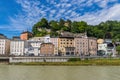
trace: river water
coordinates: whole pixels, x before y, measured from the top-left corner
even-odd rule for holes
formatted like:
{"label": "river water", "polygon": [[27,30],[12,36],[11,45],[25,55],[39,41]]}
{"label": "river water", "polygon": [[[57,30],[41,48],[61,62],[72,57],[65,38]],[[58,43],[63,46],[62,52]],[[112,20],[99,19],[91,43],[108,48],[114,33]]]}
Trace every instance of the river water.
{"label": "river water", "polygon": [[26,66],[10,65],[0,65],[0,80],[120,80],[120,66]]}

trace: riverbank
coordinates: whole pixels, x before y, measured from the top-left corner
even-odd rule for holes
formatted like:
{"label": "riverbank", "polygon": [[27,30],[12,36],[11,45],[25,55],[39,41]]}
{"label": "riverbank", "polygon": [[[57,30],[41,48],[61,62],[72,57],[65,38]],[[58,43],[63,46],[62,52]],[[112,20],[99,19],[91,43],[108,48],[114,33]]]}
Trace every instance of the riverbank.
{"label": "riverbank", "polygon": [[17,63],[10,63],[10,65],[34,65],[47,66],[120,66],[120,59],[92,59],[88,60],[84,60],[76,61],[62,62],[30,62],[26,63],[28,62],[22,63],[23,62]]}

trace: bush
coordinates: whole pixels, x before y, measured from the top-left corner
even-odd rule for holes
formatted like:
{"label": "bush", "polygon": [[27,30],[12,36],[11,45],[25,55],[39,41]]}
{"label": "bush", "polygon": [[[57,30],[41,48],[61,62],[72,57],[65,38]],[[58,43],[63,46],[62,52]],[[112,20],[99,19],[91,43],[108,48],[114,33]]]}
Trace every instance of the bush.
{"label": "bush", "polygon": [[68,61],[70,62],[81,61],[81,59],[79,58],[70,58]]}

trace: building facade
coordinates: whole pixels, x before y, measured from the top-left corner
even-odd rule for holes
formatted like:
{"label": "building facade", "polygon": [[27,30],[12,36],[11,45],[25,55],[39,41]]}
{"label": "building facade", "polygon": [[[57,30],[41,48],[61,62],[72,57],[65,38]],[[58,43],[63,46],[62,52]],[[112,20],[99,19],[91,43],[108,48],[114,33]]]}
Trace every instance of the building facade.
{"label": "building facade", "polygon": [[88,46],[89,44],[89,49],[88,50],[90,55],[97,55],[97,39],[95,38],[89,37],[88,39],[89,43]]}
{"label": "building facade", "polygon": [[0,55],[9,55],[10,51],[10,40],[8,39],[0,39]]}
{"label": "building facade", "polygon": [[75,55],[75,51],[74,42],[74,37],[59,37],[58,42],[58,46],[59,48],[58,53],[62,55]]}
{"label": "building facade", "polygon": [[101,43],[99,44],[98,45],[98,52],[101,53],[97,55],[107,55],[107,44],[105,43]]}
{"label": "building facade", "polygon": [[27,40],[33,36],[34,35],[30,32],[28,31],[24,31],[26,32],[21,33],[20,38],[22,40]]}
{"label": "building facade", "polygon": [[27,47],[27,43],[25,41],[21,40],[12,40],[10,44],[10,55],[21,56],[22,56],[26,53],[24,52],[26,47]]}
{"label": "building facade", "polygon": [[74,40],[75,44],[75,51],[76,55],[89,55],[89,50],[88,52],[89,46],[88,47],[89,42],[88,44],[88,38],[75,38],[75,42]]}
{"label": "building facade", "polygon": [[42,43],[40,49],[40,55],[43,55],[47,56],[54,55],[54,45],[51,43]]}
{"label": "building facade", "polygon": [[53,45],[54,43],[54,54],[57,55],[58,55],[58,38],[50,38],[50,41]]}
{"label": "building facade", "polygon": [[28,45],[25,49],[25,54],[29,56],[32,55],[30,56],[34,55],[32,56],[38,56],[40,53],[40,46],[42,42],[40,41],[32,41],[28,40],[27,43]]}
{"label": "building facade", "polygon": [[[103,55],[109,55],[116,56],[116,47],[114,43],[112,43],[112,39],[105,39],[103,43],[98,43],[98,53],[104,53]],[[102,52],[100,52],[100,51],[101,51]]]}
{"label": "building facade", "polygon": [[41,41],[43,43],[49,43],[50,41],[50,36],[48,35],[41,37],[35,37],[28,39],[31,41]]}

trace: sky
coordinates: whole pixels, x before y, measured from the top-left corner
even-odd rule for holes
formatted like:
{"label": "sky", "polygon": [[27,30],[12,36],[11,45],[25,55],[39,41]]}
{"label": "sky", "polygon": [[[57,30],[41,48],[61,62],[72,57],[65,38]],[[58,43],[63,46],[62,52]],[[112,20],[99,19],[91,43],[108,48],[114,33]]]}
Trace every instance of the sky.
{"label": "sky", "polygon": [[108,20],[116,20],[120,21],[120,0],[0,0],[0,33],[1,33],[8,37],[8,38],[12,38],[14,36],[19,36],[21,32],[28,30],[31,31],[33,25],[37,22],[42,18],[45,18],[49,20],[58,20],[61,18],[67,20],[65,19],[69,19],[73,21],[85,21],[89,24],[94,25],[101,23],[99,22],[104,22]]}

